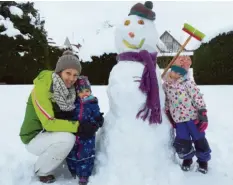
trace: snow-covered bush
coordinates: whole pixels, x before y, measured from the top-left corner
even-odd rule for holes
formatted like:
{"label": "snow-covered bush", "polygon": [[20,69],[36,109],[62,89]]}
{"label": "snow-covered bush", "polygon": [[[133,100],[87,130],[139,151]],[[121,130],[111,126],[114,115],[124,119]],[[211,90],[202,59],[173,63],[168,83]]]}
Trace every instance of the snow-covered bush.
{"label": "snow-covered bush", "polygon": [[213,38],[208,42],[202,44],[194,53],[193,60],[193,64],[194,76],[196,83],[204,85],[222,85],[233,84],[233,31],[229,31],[229,32],[219,34],[219,35]]}

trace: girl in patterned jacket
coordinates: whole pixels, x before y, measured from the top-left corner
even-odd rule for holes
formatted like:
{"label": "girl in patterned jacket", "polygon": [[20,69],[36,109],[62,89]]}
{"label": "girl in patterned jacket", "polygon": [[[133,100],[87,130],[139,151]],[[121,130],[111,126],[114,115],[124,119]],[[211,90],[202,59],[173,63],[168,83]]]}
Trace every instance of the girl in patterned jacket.
{"label": "girl in patterned jacket", "polygon": [[[193,158],[195,154],[198,159],[197,162],[199,164],[198,171],[203,173],[207,173],[208,169],[208,162],[212,156],[210,156],[211,150],[207,140],[205,136],[205,131],[208,125],[207,111],[205,102],[199,88],[197,86],[194,81],[189,78],[189,74],[188,72],[192,62],[190,57],[186,56],[179,56],[172,66],[169,72],[165,75],[164,79],[163,87],[166,95],[165,108],[166,113],[171,123],[176,130],[176,137],[173,145],[178,155],[183,161],[181,168],[185,171],[189,171],[190,167],[193,162],[192,158]],[[193,144],[194,142],[195,150],[192,144]]]}

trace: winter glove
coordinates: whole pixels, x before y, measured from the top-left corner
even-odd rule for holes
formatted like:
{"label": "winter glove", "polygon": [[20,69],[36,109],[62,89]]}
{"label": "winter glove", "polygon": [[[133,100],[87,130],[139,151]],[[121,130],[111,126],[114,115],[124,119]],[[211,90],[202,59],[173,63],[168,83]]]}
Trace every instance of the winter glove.
{"label": "winter glove", "polygon": [[80,137],[80,138],[86,140],[84,139],[89,139],[94,136],[96,132],[98,129],[98,127],[97,126],[92,124],[88,122],[80,122],[80,124],[78,128],[78,131],[76,135]]}
{"label": "winter glove", "polygon": [[199,109],[198,112],[198,118],[195,123],[197,126],[200,132],[204,132],[207,128],[208,127],[208,123],[207,110],[205,109]]}
{"label": "winter glove", "polygon": [[105,113],[100,113],[100,116],[96,117],[95,116],[95,120],[97,123],[98,127],[102,127],[104,122],[104,119],[103,114]]}
{"label": "winter glove", "polygon": [[167,117],[173,128],[176,128],[176,124],[173,119],[169,110],[165,110],[165,113]]}

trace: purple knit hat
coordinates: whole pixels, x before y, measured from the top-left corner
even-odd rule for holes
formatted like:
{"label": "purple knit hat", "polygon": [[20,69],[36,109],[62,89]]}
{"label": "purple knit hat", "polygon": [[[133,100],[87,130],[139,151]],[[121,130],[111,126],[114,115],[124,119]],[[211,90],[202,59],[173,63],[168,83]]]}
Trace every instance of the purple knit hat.
{"label": "purple knit hat", "polygon": [[75,84],[76,91],[79,92],[85,89],[89,89],[91,92],[91,85],[89,81],[87,76],[79,76]]}

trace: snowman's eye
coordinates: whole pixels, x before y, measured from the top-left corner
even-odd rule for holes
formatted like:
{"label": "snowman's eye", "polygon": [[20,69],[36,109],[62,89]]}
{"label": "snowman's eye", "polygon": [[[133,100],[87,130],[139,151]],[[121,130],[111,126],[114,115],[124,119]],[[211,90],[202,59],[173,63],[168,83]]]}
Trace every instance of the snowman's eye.
{"label": "snowman's eye", "polygon": [[130,24],[130,20],[126,20],[124,23],[125,26],[128,26]]}
{"label": "snowman's eye", "polygon": [[144,25],[144,21],[142,20],[138,20],[138,24]]}

